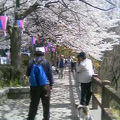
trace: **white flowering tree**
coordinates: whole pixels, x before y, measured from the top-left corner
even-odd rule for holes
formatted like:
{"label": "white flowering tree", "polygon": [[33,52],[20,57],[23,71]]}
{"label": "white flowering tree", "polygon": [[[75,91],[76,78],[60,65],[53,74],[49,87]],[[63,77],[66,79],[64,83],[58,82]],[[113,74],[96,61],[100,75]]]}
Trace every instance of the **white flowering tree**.
{"label": "white flowering tree", "polygon": [[[115,25],[115,24],[118,20],[116,15],[118,12],[118,1],[103,0],[99,0],[88,2],[87,2],[83,0],[61,0],[57,1],[53,0],[54,1],[48,0],[44,0],[38,3],[41,4],[41,8],[32,15],[31,20],[29,16],[27,19],[26,26],[27,26],[26,30],[30,32],[28,33],[36,36],[37,31],[35,33],[36,27],[32,25],[33,29],[29,30],[29,29],[31,25],[36,23],[36,25],[38,29],[40,35],[38,36],[46,36],[46,34],[48,35],[51,40],[56,41],[57,44],[63,45],[63,44],[69,47],[78,52],[80,51],[84,51],[86,52],[95,58],[99,60],[103,54],[101,53],[106,50],[111,50],[113,45],[119,43],[118,39],[120,37],[113,33],[108,33],[108,29],[113,26]],[[44,27],[41,25],[43,21],[49,21],[49,23],[53,25],[54,23],[54,27]],[[34,16],[37,16],[38,21],[34,20],[32,21],[33,16],[32,18],[33,15],[35,19],[36,17]],[[109,13],[112,12],[113,16]],[[49,26],[48,23],[47,26]],[[40,19],[39,21],[38,18]],[[28,23],[30,22],[31,24]]]}
{"label": "white flowering tree", "polygon": [[36,3],[32,4],[34,5],[31,5],[31,6],[27,4],[26,5],[27,1],[15,0],[17,1],[13,0],[7,0],[3,1],[5,0],[1,1],[2,5],[2,9],[0,13],[2,15],[7,15],[8,17],[8,23],[7,28],[10,40],[10,44],[11,56],[11,64],[17,68],[18,70],[20,67],[20,59],[21,61],[20,57],[21,41],[21,30],[17,27],[16,22],[16,20],[21,20],[23,19],[29,14],[38,8],[39,5]]}
{"label": "white flowering tree", "polygon": [[[11,48],[12,56],[12,64],[16,66],[20,65],[19,64],[19,56],[21,45],[21,36],[26,36],[25,37],[25,40],[31,36],[35,36],[42,40],[46,41],[51,41],[57,44],[64,45],[68,46],[69,47],[78,52],[80,51],[84,51],[86,52],[95,58],[100,60],[103,51],[112,49],[113,44],[118,44],[118,38],[120,37],[111,32],[109,34],[107,31],[109,27],[114,25],[117,20],[117,18],[116,14],[118,14],[119,10],[119,1],[117,0],[90,0],[92,1],[84,0],[31,0],[2,0],[3,5],[3,9],[1,10],[0,14],[5,14],[9,17],[8,26],[8,33],[10,37],[11,43]],[[19,19],[24,19],[24,24],[25,28],[24,32],[25,34],[20,35],[20,31],[16,26],[16,20],[18,20]],[[109,14],[113,12],[113,15]],[[30,41],[28,41],[23,42],[26,43]],[[24,41],[24,37],[23,38]]]}

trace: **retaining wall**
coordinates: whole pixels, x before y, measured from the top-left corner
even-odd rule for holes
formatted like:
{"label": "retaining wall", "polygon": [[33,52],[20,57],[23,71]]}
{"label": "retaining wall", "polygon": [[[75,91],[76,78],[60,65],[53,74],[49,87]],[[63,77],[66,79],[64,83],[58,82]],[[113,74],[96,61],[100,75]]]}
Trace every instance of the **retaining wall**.
{"label": "retaining wall", "polygon": [[26,99],[24,98],[29,98],[30,94],[29,95],[30,91],[30,87],[6,87],[0,90],[0,105],[2,103],[7,99],[24,99],[22,98]]}

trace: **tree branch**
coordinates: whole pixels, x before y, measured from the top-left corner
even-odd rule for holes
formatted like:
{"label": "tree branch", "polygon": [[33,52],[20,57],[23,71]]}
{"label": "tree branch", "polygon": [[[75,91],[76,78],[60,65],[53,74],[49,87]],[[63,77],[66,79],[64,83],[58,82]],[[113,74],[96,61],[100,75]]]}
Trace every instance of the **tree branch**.
{"label": "tree branch", "polygon": [[116,5],[108,0],[105,1],[114,6],[116,6]]}
{"label": "tree branch", "polygon": [[[10,7],[2,10],[0,13],[1,16],[5,11],[6,11],[10,9],[15,7],[15,5],[14,5]],[[21,5],[22,5],[28,2],[28,0],[26,0],[26,1],[20,4]],[[7,0],[3,3],[3,6],[6,4]]]}
{"label": "tree branch", "polygon": [[6,11],[10,9],[15,7],[15,5],[14,5],[10,7],[2,10],[0,13],[0,15],[1,15]]}
{"label": "tree branch", "polygon": [[89,3],[84,0],[78,0],[90,6],[91,7],[92,7],[96,9],[98,9],[104,11],[108,11],[115,8],[115,7],[110,8],[106,9],[100,8]]}
{"label": "tree branch", "polygon": [[3,6],[6,4],[7,0],[5,0],[3,4]]}
{"label": "tree branch", "polygon": [[46,3],[45,6],[45,7],[49,8],[50,6],[50,4],[58,3],[60,1],[58,0],[57,1],[51,2]]}
{"label": "tree branch", "polygon": [[68,5],[63,1],[65,0],[62,0],[63,5],[62,3],[62,5],[66,8],[68,8]]}
{"label": "tree branch", "polygon": [[28,0],[24,1],[26,2],[20,3],[20,6],[28,2]]}
{"label": "tree branch", "polygon": [[18,15],[17,19],[23,19],[33,12],[38,9],[38,6],[41,6],[36,2],[35,4],[29,7],[26,11],[21,14]]}

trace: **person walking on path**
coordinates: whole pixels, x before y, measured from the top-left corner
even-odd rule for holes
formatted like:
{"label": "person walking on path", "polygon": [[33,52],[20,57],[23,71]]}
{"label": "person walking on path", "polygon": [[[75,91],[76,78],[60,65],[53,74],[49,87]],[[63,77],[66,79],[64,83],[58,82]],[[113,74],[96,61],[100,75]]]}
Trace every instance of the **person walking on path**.
{"label": "person walking on path", "polygon": [[76,64],[74,60],[72,58],[71,60],[71,72],[75,73],[74,72],[75,68],[76,65],[74,64]]}
{"label": "person walking on path", "polygon": [[63,55],[61,55],[59,61],[59,78],[63,78],[63,74],[64,66],[64,62]]}
{"label": "person walking on path", "polygon": [[37,71],[36,69],[36,80],[37,86],[32,86],[31,84],[30,89],[30,98],[31,100],[29,110],[28,116],[27,120],[34,120],[37,112],[38,106],[41,98],[43,109],[43,120],[49,120],[50,118],[50,94],[53,84],[54,81],[53,78],[51,64],[44,58],[44,54],[43,51],[42,51],[38,49],[38,51],[36,48],[35,55],[36,55],[35,59],[34,59],[30,61],[28,66],[27,68],[26,75],[29,76],[30,76],[33,68],[32,68],[34,63],[36,63],[36,62],[41,65],[43,69],[45,74],[48,81],[48,83],[46,83],[43,85],[41,85],[39,84],[37,79],[39,75],[39,70]]}
{"label": "person walking on path", "polygon": [[84,52],[80,52],[77,57],[78,59],[78,63],[76,65],[76,76],[77,82],[81,83],[81,97],[80,104],[83,105],[87,105],[85,106],[89,105],[89,103],[91,96],[91,83],[92,77],[94,74],[94,70],[92,62],[90,59],[86,58],[86,53]]}
{"label": "person walking on path", "polygon": [[56,64],[56,71],[57,75],[59,72],[58,67],[59,69],[59,57],[57,55]]}

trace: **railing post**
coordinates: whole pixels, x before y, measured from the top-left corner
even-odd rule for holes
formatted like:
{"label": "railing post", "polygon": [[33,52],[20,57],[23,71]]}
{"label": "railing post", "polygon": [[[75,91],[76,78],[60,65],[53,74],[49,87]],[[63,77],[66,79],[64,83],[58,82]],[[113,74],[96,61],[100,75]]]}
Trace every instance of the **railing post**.
{"label": "railing post", "polygon": [[93,75],[93,76],[92,80],[93,78],[92,86],[92,93],[93,91],[92,100],[92,109],[97,109],[98,107],[97,101],[96,100],[94,94],[97,94],[98,90],[98,88],[96,84],[94,82],[94,77],[97,77],[99,75],[95,74],[97,75]]}
{"label": "railing post", "polygon": [[[94,95],[92,95],[92,109],[97,109],[98,107],[98,105]],[[97,86],[93,83],[92,86],[93,94],[97,94],[98,90]]]}
{"label": "railing post", "polygon": [[107,80],[103,80],[105,81],[102,81],[102,107],[101,116],[101,120],[107,120],[104,112],[104,108],[109,108],[110,106],[110,96],[108,92],[106,91],[105,86],[106,85],[110,85],[111,83],[111,82]]}

